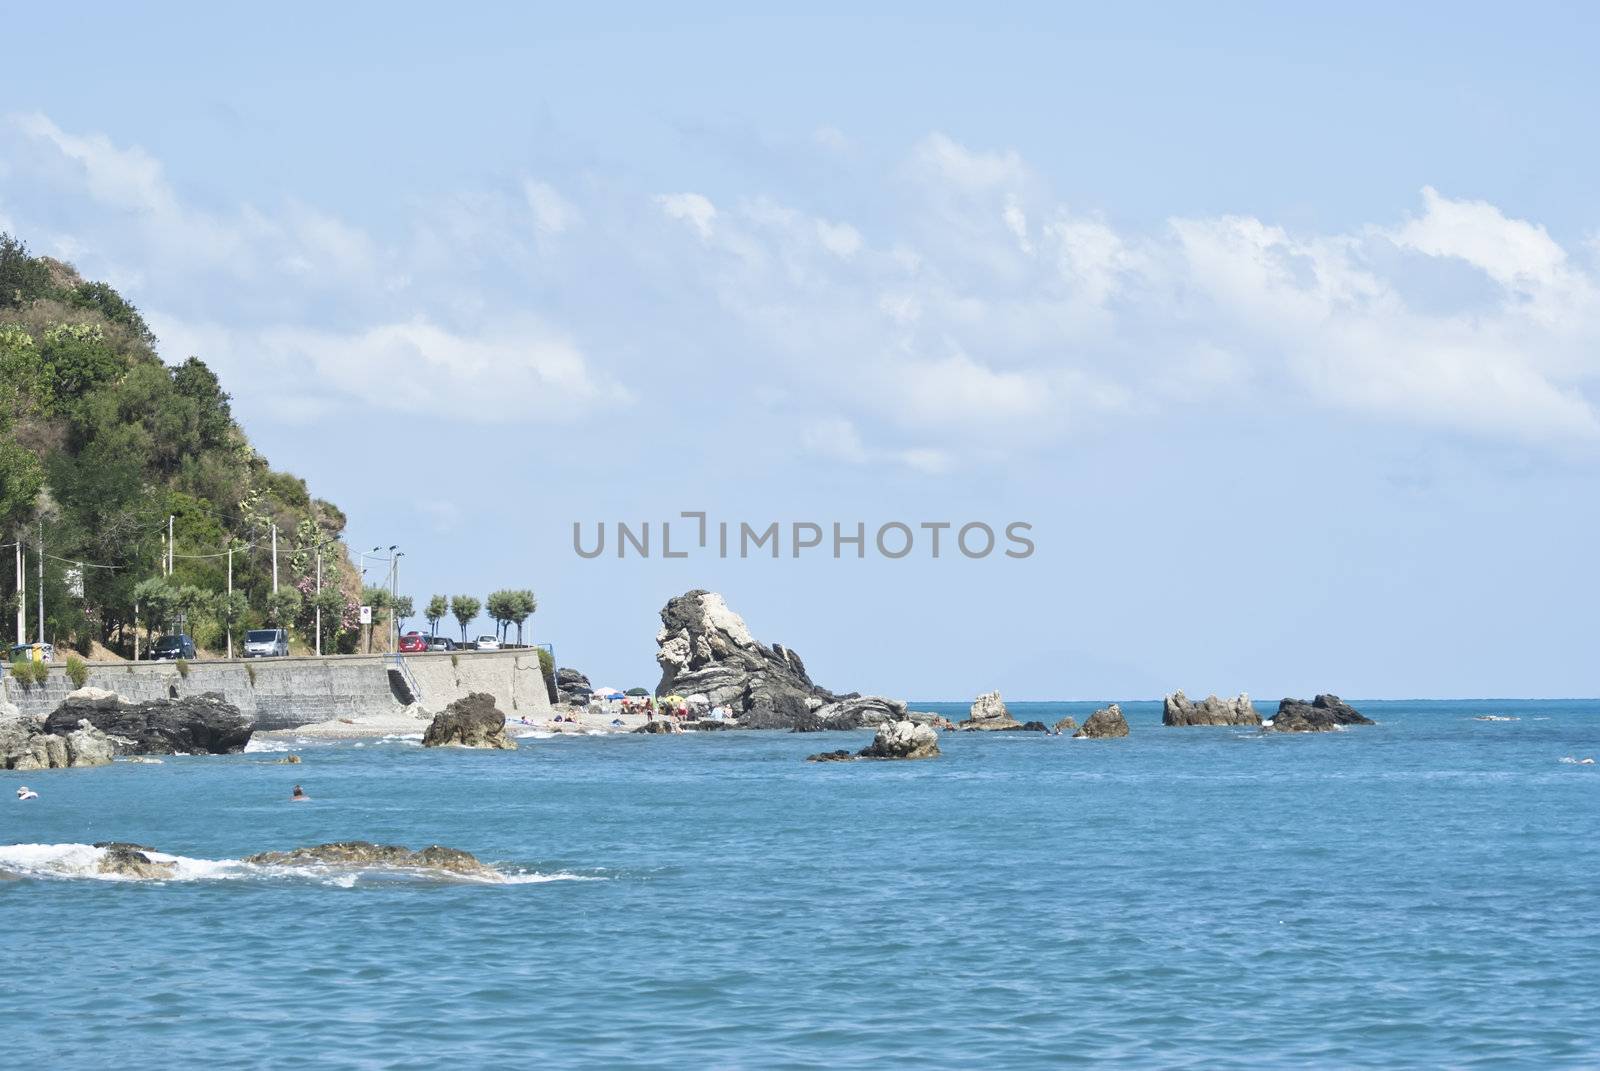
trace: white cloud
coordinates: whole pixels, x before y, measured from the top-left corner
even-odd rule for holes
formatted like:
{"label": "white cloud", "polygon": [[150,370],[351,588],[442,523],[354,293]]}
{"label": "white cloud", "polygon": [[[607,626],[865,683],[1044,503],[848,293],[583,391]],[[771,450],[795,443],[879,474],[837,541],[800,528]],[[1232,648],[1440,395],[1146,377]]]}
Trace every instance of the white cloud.
{"label": "white cloud", "polygon": [[665,214],[672,218],[689,223],[697,232],[702,240],[709,239],[712,233],[712,224],[717,214],[717,210],[710,200],[702,195],[690,192],[656,195],[655,200]]}
{"label": "white cloud", "polygon": [[537,228],[544,233],[557,234],[567,231],[580,222],[581,216],[577,209],[549,184],[529,179],[525,181],[523,187],[525,197],[534,217]]}

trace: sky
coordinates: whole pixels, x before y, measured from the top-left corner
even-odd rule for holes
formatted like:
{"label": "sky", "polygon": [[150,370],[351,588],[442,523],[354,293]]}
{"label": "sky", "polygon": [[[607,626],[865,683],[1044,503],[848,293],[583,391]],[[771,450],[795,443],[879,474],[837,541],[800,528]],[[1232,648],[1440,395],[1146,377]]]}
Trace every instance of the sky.
{"label": "sky", "polygon": [[[0,83],[0,228],[116,287],[146,313],[169,363],[197,354],[217,370],[257,448],[348,512],[351,551],[399,544],[403,594],[536,590],[532,636],[599,684],[653,686],[659,608],[688,588],[719,590],[760,639],[794,647],[823,686],[918,699],[1137,698],[1163,695],[1594,696],[1596,474],[1600,471],[1600,223],[1592,46],[1600,18],[1582,5],[1254,5],[910,5],[768,17],[717,4],[564,9],[469,4],[139,8],[93,4],[11,11]],[[716,554],[716,523],[780,526],[780,557]],[[868,532],[865,557],[790,547],[794,522]],[[969,522],[1001,533],[993,554],[967,558],[948,542]],[[652,556],[616,557],[616,522],[653,527]],[[678,550],[699,523],[683,512],[706,512],[713,536],[682,559],[661,556],[662,521]],[[872,534],[899,523],[914,537],[904,558],[878,553]],[[602,521],[613,538],[599,558],[574,553],[574,524],[590,546]],[[1032,554],[1007,558],[1003,531],[1024,523]],[[950,523],[936,559],[923,524]]]}

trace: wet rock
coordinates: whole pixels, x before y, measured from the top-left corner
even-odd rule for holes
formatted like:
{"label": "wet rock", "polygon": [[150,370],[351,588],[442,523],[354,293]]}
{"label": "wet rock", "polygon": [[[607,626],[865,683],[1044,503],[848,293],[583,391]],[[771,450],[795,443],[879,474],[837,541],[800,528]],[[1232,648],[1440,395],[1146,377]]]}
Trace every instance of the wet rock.
{"label": "wet rock", "polygon": [[858,753],[858,757],[872,759],[918,759],[935,757],[940,754],[937,732],[929,726],[907,721],[899,721],[879,726],[872,743]]}
{"label": "wet rock", "polygon": [[663,718],[658,718],[645,723],[631,731],[635,734],[669,734],[680,732],[680,728],[669,719]]}
{"label": "wet rock", "polygon": [[957,724],[957,728],[963,731],[991,731],[1017,729],[1022,725],[1011,716],[1003,702],[999,690],[979,695],[971,706],[968,719]]}
{"label": "wet rock", "polygon": [[1074,734],[1074,738],[1106,738],[1125,737],[1129,735],[1129,728],[1118,704],[1113,704],[1108,707],[1097,710],[1088,718],[1080,729]]}
{"label": "wet rock", "polygon": [[99,873],[140,879],[159,880],[170,877],[176,868],[176,863],[152,860],[146,853],[152,850],[141,846],[114,842],[107,842],[95,846],[105,849],[96,867]]}
{"label": "wet rock", "polygon": [[457,747],[487,749],[514,750],[518,746],[505,732],[505,715],[496,707],[494,697],[487,693],[475,692],[455,701],[434,717],[424,735],[423,747]]}
{"label": "wet rock", "polygon": [[1035,720],[1024,723],[1019,726],[1017,731],[1021,731],[1047,733],[1051,732],[1050,728],[1040,721]]}
{"label": "wet rock", "polygon": [[279,760],[278,759],[276,764],[289,765],[301,764],[302,760],[300,756],[295,754],[290,754]]}
{"label": "wet rock", "polygon": [[1189,701],[1181,690],[1165,697],[1163,707],[1163,725],[1171,726],[1261,725],[1261,718],[1244,692],[1234,699],[1220,699],[1214,694],[1198,702]]}
{"label": "wet rock", "polygon": [[1054,725],[1052,731],[1058,734],[1077,729],[1078,725],[1074,718],[1070,716],[1065,716],[1057,721]]}
{"label": "wet rock", "polygon": [[118,754],[221,754],[242,752],[253,734],[253,723],[219,693],[134,703],[122,701],[116,694],[97,689],[82,689],[70,694],[45,721],[44,728],[47,733],[66,735],[78,730],[84,720],[116,740]]}
{"label": "wet rock", "polygon": [[1303,732],[1332,731],[1343,725],[1370,725],[1375,723],[1358,712],[1334,695],[1321,693],[1308,703],[1303,700],[1286,698],[1281,701],[1277,712],[1271,721],[1263,724],[1264,729],[1282,732]]}
{"label": "wet rock", "polygon": [[855,756],[847,750],[841,749],[833,751],[811,755],[806,760],[811,762],[831,762],[852,761]]}
{"label": "wet rock", "polygon": [[472,876],[498,876],[498,871],[466,852],[437,845],[418,850],[396,845],[383,845],[362,841],[347,841],[304,847],[281,852],[271,851],[248,856],[243,862],[264,866],[298,866],[315,865],[357,867],[385,867],[436,870]]}

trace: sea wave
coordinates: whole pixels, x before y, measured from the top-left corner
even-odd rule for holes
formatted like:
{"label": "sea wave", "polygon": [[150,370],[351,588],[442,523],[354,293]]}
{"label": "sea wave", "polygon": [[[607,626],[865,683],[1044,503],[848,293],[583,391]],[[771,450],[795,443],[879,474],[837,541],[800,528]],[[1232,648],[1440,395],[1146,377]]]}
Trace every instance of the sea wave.
{"label": "sea wave", "polygon": [[244,880],[249,881],[299,881],[339,888],[352,888],[359,885],[407,883],[432,884],[515,885],[568,881],[604,881],[604,877],[558,872],[550,873],[520,869],[489,874],[464,874],[427,868],[370,866],[357,867],[317,864],[290,866],[253,864],[242,859],[203,859],[147,850],[142,853],[153,863],[173,865],[165,877],[150,879],[100,871],[108,849],[81,843],[30,843],[0,846],[0,877],[41,880],[82,880],[153,883]]}

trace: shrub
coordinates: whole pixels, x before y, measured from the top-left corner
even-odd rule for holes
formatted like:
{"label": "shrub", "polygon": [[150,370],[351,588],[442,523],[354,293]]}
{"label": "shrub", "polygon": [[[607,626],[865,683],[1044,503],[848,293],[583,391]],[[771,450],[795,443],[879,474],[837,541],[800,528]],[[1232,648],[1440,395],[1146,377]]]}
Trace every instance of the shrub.
{"label": "shrub", "polygon": [[245,661],[245,669],[251,686],[254,687],[256,683],[256,670],[254,665],[248,661]]}
{"label": "shrub", "polygon": [[30,659],[19,658],[11,663],[11,676],[25,688],[31,687],[33,676],[33,663]]}
{"label": "shrub", "polygon": [[85,660],[74,654],[67,657],[65,665],[65,672],[72,682],[75,688],[80,689],[84,687],[87,681],[89,673],[89,668]]}
{"label": "shrub", "polygon": [[190,667],[189,663],[186,659],[180,658],[175,661],[175,666],[181,678],[187,679],[189,675]]}
{"label": "shrub", "polygon": [[542,674],[550,702],[554,704],[558,699],[553,656],[549,650],[541,647],[536,649]]}
{"label": "shrub", "polygon": [[452,667],[457,668],[459,667],[459,658],[457,654],[453,653],[451,655],[451,661]]}

